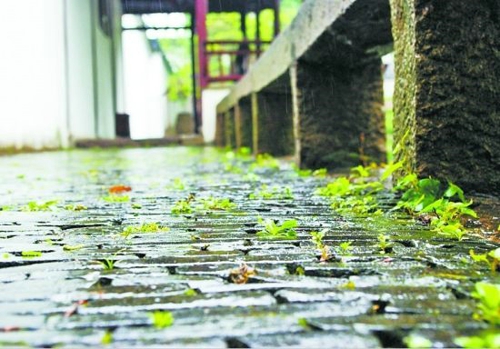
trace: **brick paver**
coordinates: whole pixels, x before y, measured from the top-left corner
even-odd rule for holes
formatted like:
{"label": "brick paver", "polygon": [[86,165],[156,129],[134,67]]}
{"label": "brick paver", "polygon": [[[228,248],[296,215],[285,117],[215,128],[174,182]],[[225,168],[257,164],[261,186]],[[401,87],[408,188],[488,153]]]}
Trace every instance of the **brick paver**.
{"label": "brick paver", "polygon": [[[485,252],[499,246],[472,236],[460,242],[436,236],[425,227],[404,216],[349,218],[332,213],[327,199],[313,195],[316,188],[327,183],[328,178],[298,177],[286,161],[281,161],[281,172],[259,167],[251,172],[248,164],[241,165],[242,172],[228,171],[228,164],[218,161],[225,157],[213,148],[171,148],[73,151],[19,155],[0,158],[0,206],[6,206],[0,213],[0,343],[7,345],[26,344],[33,346],[97,346],[109,332],[116,346],[246,347],[250,346],[359,347],[402,346],[404,336],[418,334],[430,339],[435,345],[452,346],[454,337],[476,333],[487,326],[472,318],[476,302],[469,296],[477,280],[498,280],[498,276],[489,272],[487,266],[471,262],[467,251]],[[229,198],[237,205],[232,212],[198,210],[189,214],[174,215],[170,212],[176,201],[188,197],[191,192],[198,198],[211,196]],[[258,217],[280,220],[295,218],[298,222],[298,239],[289,241],[262,241],[256,237]],[[333,248],[342,242],[352,241],[353,251],[339,261],[320,263],[309,232],[328,228],[324,242]],[[247,196],[263,185],[291,188],[294,200],[250,200]],[[119,234],[128,226],[152,222],[170,228],[164,232],[132,234],[127,238]],[[103,201],[109,187],[117,184],[128,185],[130,201],[119,203]],[[162,329],[153,326],[151,313],[158,310],[171,311],[175,320],[172,326]],[[229,275],[243,263],[257,272],[244,284],[233,283]],[[44,202],[58,200],[50,212],[24,212],[23,207],[30,201]],[[394,243],[394,252],[383,256],[376,247],[379,233],[388,234]],[[115,261],[114,270],[105,270],[100,262],[106,259]],[[88,210],[74,211],[64,209],[68,205],[84,205]],[[26,255],[33,251],[42,253],[31,257]]]}

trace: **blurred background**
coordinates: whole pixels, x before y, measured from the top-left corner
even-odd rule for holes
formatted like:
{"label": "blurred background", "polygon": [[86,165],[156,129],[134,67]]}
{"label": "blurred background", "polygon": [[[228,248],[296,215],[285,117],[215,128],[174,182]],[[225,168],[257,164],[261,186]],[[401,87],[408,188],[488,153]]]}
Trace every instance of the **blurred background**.
{"label": "blurred background", "polygon": [[0,23],[0,44],[2,51],[0,58],[0,148],[37,149],[71,147],[81,140],[146,139],[167,139],[184,135],[202,138],[202,142],[212,142],[215,130],[215,106],[225,95],[229,86],[239,79],[276,36],[293,21],[303,0],[33,0],[4,1],[2,5],[3,19]]}

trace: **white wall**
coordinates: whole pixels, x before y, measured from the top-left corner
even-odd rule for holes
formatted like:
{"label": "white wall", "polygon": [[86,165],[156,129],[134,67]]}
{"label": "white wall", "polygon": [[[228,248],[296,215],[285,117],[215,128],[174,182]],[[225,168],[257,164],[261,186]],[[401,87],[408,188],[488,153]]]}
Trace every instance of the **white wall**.
{"label": "white wall", "polygon": [[219,102],[229,93],[229,89],[207,89],[203,91],[202,98],[202,112],[203,116],[202,125],[202,131],[205,143],[210,143],[215,140],[216,118],[216,107]]}
{"label": "white wall", "polygon": [[[2,50],[0,57],[0,147],[31,147],[35,148],[69,146],[72,139],[93,137],[98,136],[108,138],[114,137],[114,116],[120,92],[115,85],[120,76],[120,32],[112,39],[104,36],[98,25],[98,0],[24,0],[20,1],[2,1],[0,20],[0,46]],[[121,0],[113,0],[113,6],[119,8]],[[115,13],[115,21],[120,22],[120,13]]]}
{"label": "white wall", "polygon": [[67,136],[66,118],[64,37],[63,8],[63,0],[25,0],[21,1],[2,1],[0,25],[0,46],[2,50],[0,57],[0,146],[28,146],[36,148],[66,145],[65,136]]}
{"label": "white wall", "polygon": [[130,125],[132,138],[136,139],[159,138],[163,137],[167,124],[167,99],[165,94],[166,90],[167,77],[167,73],[160,53],[153,52],[149,44],[145,33],[141,31],[136,31],[128,30],[123,32],[122,38],[124,69],[125,93],[125,110],[130,116]]}
{"label": "white wall", "polygon": [[93,26],[93,20],[92,16],[93,12],[92,3],[88,1],[82,1],[66,0],[67,22],[67,30],[68,86],[70,92],[68,94],[69,102],[69,120],[70,134],[73,139],[79,139],[92,138],[96,136],[96,126],[95,111],[96,105],[94,99],[94,77],[92,61],[93,59],[93,42],[91,33]]}

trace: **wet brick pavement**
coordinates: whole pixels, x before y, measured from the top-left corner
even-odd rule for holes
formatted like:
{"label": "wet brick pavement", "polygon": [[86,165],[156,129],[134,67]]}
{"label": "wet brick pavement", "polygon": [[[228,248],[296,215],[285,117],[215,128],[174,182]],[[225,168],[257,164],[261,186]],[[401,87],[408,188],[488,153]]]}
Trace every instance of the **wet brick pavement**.
{"label": "wet brick pavement", "polygon": [[[0,343],[4,345],[55,346],[96,346],[109,337],[115,346],[232,347],[292,346],[299,347],[401,347],[405,336],[412,334],[427,337],[437,346],[453,346],[453,339],[461,335],[474,334],[487,326],[471,318],[476,305],[470,294],[477,280],[499,280],[487,267],[470,261],[468,251],[485,252],[499,246],[473,236],[458,242],[437,236],[422,225],[403,215],[358,218],[341,216],[332,212],[327,199],[313,195],[316,188],[327,183],[328,178],[298,177],[288,162],[282,160],[280,172],[265,168],[250,169],[249,164],[233,167],[217,160],[226,157],[214,148],[169,148],[106,150],[81,150],[0,157],[0,283]],[[192,213],[178,215],[170,213],[177,200],[187,198],[191,192],[198,198],[211,196],[231,199],[237,206],[232,212],[196,210]],[[259,217],[279,220],[294,219],[298,221],[298,239],[289,241],[261,241],[256,235]],[[327,228],[325,243],[333,247],[350,240],[354,249],[339,261],[320,263],[309,232]],[[247,196],[264,185],[290,188],[295,199],[251,200]],[[105,202],[109,186],[123,184],[131,187],[130,202]],[[126,237],[120,234],[127,226],[155,222],[170,230],[151,233],[136,233]],[[232,283],[229,274],[243,263],[257,271],[245,284]],[[159,310],[172,311],[174,324],[164,329],[154,328],[151,313]],[[49,212],[25,212],[29,201],[44,202],[58,200]],[[388,234],[394,246],[393,253],[382,255],[377,246],[377,235]],[[115,269],[105,271],[101,260],[114,260]],[[68,205],[85,205],[88,210],[74,211],[64,209]]]}

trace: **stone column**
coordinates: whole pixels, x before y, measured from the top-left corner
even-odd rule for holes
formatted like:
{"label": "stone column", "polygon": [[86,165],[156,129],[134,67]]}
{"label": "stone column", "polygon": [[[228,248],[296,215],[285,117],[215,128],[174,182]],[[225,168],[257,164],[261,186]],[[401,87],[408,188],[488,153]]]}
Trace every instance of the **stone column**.
{"label": "stone column", "polygon": [[218,113],[216,116],[216,124],[215,141],[214,141],[216,146],[220,147],[224,147],[225,145],[225,130],[224,119],[225,121],[224,113]]}
{"label": "stone column", "polygon": [[245,97],[238,101],[238,105],[240,110],[241,128],[241,146],[244,147],[252,148],[252,117],[251,104],[250,97]]}
{"label": "stone column", "polygon": [[396,83],[394,100],[395,120],[395,143],[401,143],[403,150],[396,159],[404,159],[421,176],[430,176],[455,182],[466,189],[487,193],[500,194],[500,3],[496,0],[465,1],[461,0],[391,0],[393,32],[395,43]]}
{"label": "stone column", "polygon": [[357,56],[344,60],[324,60],[319,61],[299,59],[295,68],[291,69],[292,79],[296,84],[294,93],[296,114],[295,119],[299,129],[299,152],[296,156],[301,166],[308,168],[339,168],[355,166],[361,163],[378,162],[385,161],[385,146],[383,104],[383,90],[381,61],[378,56]]}
{"label": "stone column", "polygon": [[291,95],[282,93],[262,91],[258,93],[258,98],[259,140],[258,145],[260,153],[269,153],[275,156],[293,155],[294,151],[293,127]]}

